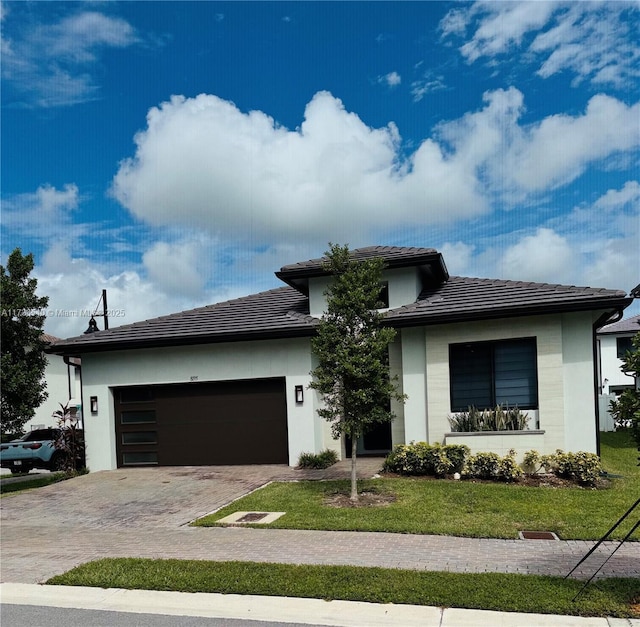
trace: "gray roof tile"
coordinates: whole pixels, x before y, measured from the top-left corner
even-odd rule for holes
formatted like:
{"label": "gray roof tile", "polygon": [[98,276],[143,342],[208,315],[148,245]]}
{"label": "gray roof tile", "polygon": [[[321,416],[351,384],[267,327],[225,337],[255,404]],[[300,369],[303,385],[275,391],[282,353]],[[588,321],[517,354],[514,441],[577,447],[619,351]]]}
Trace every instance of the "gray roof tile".
{"label": "gray roof tile", "polygon": [[[48,351],[61,354],[78,355],[97,351],[247,340],[312,336],[318,320],[309,315],[308,298],[292,287],[287,286],[236,299],[56,342]],[[606,289],[503,280],[463,277],[450,277],[445,282],[425,288],[416,302],[387,312],[387,323],[399,327],[572,311],[625,308],[631,301],[623,291]],[[363,256],[381,256],[415,260],[418,266],[427,255],[440,255],[432,249],[416,248],[370,247],[356,251]],[[307,270],[320,267],[321,259],[293,265]]]}
{"label": "gray roof tile", "polygon": [[[365,259],[375,257],[381,257],[391,264],[395,262],[408,263],[421,259],[427,256],[433,256],[438,255],[438,250],[431,248],[407,247],[377,246],[372,246],[355,249],[351,252],[352,259]],[[278,274],[284,274],[294,272],[301,272],[323,270],[323,265],[327,261],[327,257],[322,257],[283,266]]]}
{"label": "gray roof tile", "polygon": [[308,299],[290,287],[283,287],[248,296],[207,306],[75,337],[55,343],[51,350],[68,354],[125,348],[136,348],[158,346],[193,344],[227,341],[249,340],[253,338],[266,339],[270,337],[310,336],[313,332],[315,319],[308,315]]}
{"label": "gray roof tile", "polygon": [[419,321],[425,324],[464,320],[519,316],[524,315],[595,309],[626,305],[629,301],[623,291],[595,288],[517,281],[462,277],[454,276],[441,285],[424,290],[415,303],[389,311],[387,319],[395,325],[415,324]]}
{"label": "gray roof tile", "polygon": [[598,330],[598,334],[634,333],[640,332],[640,314],[602,327]]}

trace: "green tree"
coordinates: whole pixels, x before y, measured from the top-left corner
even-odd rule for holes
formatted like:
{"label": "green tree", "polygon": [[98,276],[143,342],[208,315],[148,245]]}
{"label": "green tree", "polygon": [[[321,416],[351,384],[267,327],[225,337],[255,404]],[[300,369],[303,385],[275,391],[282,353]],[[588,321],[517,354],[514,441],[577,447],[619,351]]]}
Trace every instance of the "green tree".
{"label": "green tree", "polygon": [[383,306],[380,300],[384,262],[380,257],[356,261],[351,255],[348,246],[330,245],[330,249],[326,254],[325,269],[332,274],[333,278],[326,292],[327,308],[320,321],[317,336],[312,339],[312,349],[319,363],[312,373],[313,379],[310,387],[321,393],[325,404],[317,413],[332,424],[332,434],[337,438],[347,434],[351,439],[351,501],[357,501],[356,447],[358,439],[374,425],[392,421],[395,417],[390,410],[390,400],[404,401],[404,396],[398,392],[395,380],[389,376],[388,347],[395,337],[395,329],[381,325],[384,317],[377,309]]}
{"label": "green tree", "polygon": [[46,344],[43,339],[43,326],[45,319],[42,310],[48,306],[48,298],[36,296],[37,280],[29,276],[34,267],[33,254],[23,255],[20,249],[16,248],[9,256],[6,268],[0,265],[1,339],[2,339],[0,372],[2,381],[1,398],[1,433],[23,433],[24,425],[35,413],[35,409],[47,398],[46,383],[43,379],[46,363],[46,358],[43,352]]}
{"label": "green tree", "polygon": [[615,419],[616,424],[621,425],[629,425],[631,430],[632,435],[640,452],[640,389],[638,389],[638,380],[640,377],[640,331],[634,337],[632,341],[632,350],[626,352],[621,369],[625,374],[629,374],[635,377],[636,385],[633,389],[628,389],[623,392],[618,399],[610,403],[611,412]]}

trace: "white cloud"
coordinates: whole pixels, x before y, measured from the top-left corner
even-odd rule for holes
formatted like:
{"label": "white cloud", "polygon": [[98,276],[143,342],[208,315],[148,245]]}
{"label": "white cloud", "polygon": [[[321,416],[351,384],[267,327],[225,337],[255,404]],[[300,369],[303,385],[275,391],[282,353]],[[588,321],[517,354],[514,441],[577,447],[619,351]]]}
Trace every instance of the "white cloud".
{"label": "white cloud", "polygon": [[426,139],[405,163],[400,161],[400,134],[393,123],[378,129],[369,128],[356,114],[346,111],[341,101],[325,91],[317,93],[306,107],[303,124],[293,132],[278,125],[261,111],[241,112],[231,103],[208,94],[189,99],[177,96],[148,112],[146,129],[136,135],[136,156],[122,162],[113,182],[113,194],[131,213],[153,225],[184,224],[216,234],[232,235],[236,239],[257,237],[278,242],[302,235],[324,241],[341,241],[355,233],[366,234],[392,223],[433,223],[480,214],[488,207],[477,190],[476,174],[457,161],[445,157],[437,143]]}
{"label": "white cloud", "polygon": [[[124,48],[139,42],[139,38],[132,26],[122,18],[112,17],[96,11],[80,11],[52,24],[15,24],[7,34],[7,24],[3,33],[2,52],[2,79],[12,85],[29,106],[45,107],[68,106],[97,98],[99,89],[90,72],[91,68],[99,59],[102,52],[109,48]],[[14,17],[12,13],[7,21]]]}
{"label": "white cloud", "polygon": [[[145,262],[147,272],[129,263],[127,269],[107,268],[85,257],[78,257],[69,245],[54,243],[46,252],[33,274],[38,280],[38,293],[49,297],[49,314],[45,323],[45,332],[60,337],[69,337],[82,334],[87,328],[89,316],[96,308],[103,289],[107,289],[110,328],[183,310],[235,297],[244,293],[239,287],[236,293],[225,288],[189,290],[179,289],[169,281],[157,275],[162,271],[163,263],[157,254],[165,251],[169,256],[164,259],[164,270],[168,274],[176,271],[183,272],[187,269],[172,257],[177,256],[182,259],[189,255],[181,252],[179,246],[165,246],[161,242],[151,247],[149,257]],[[198,283],[192,271],[182,277],[187,282]],[[99,327],[103,328],[102,318],[97,318]]]}
{"label": "white cloud", "polygon": [[640,205],[640,183],[637,181],[627,181],[621,190],[609,189],[603,196],[598,199],[594,205],[596,208],[608,210],[619,208],[628,205],[635,204],[636,208]]}
{"label": "white cloud", "polygon": [[453,243],[447,242],[437,248],[443,255],[449,274],[453,276],[458,275],[468,275],[471,271],[472,261],[475,250],[475,246],[458,241]]}
{"label": "white cloud", "polygon": [[480,111],[466,114],[463,118],[439,126],[440,136],[451,144],[455,150],[455,160],[463,160],[467,167],[483,171],[489,188],[512,202],[523,202],[529,194],[538,194],[567,184],[579,177],[587,168],[621,152],[635,150],[640,146],[640,103],[630,106],[612,97],[600,94],[591,98],[584,113],[573,116],[564,114],[550,116],[536,123],[520,127],[519,120],[524,111],[524,100],[521,92],[514,88],[486,93],[484,97],[487,106]]}
{"label": "white cloud", "polygon": [[435,75],[428,71],[422,78],[412,82],[411,87],[411,92],[414,102],[420,102],[424,97],[426,95],[446,88],[443,76],[441,75]]}
{"label": "white cloud", "polygon": [[159,241],[154,243],[143,255],[142,259],[148,278],[166,293],[199,298],[203,293],[207,279],[215,273],[215,245],[212,239],[202,236],[186,237],[174,242]]}
{"label": "white cloud", "polygon": [[85,230],[85,225],[72,223],[73,213],[77,209],[80,198],[77,184],[66,184],[61,191],[50,185],[42,185],[33,193],[18,194],[3,199],[2,222],[3,229],[9,229],[16,233],[49,242],[53,239],[68,239],[72,236],[76,236]]}
{"label": "white cloud", "polygon": [[395,71],[393,71],[383,76],[379,76],[377,80],[378,83],[383,84],[389,87],[395,87],[401,84],[401,76]]}
{"label": "white cloud", "polygon": [[544,228],[538,228],[535,234],[525,236],[514,245],[505,250],[501,263],[504,270],[504,275],[512,279],[519,279],[543,282],[564,283],[570,282],[572,278],[572,267],[576,262],[576,258],[568,241],[550,229]]}
{"label": "white cloud", "polygon": [[525,61],[535,61],[538,65],[537,74],[544,79],[566,70],[574,75],[576,84],[586,79],[597,85],[612,85],[619,88],[631,88],[630,79],[639,77],[640,46],[637,39],[638,19],[638,4],[634,2],[571,2],[551,1],[497,2],[482,0],[467,8],[451,10],[439,24],[443,37],[460,37],[471,31],[470,39],[459,48],[461,53],[470,64],[483,57],[495,58],[513,54],[519,50],[523,52]]}

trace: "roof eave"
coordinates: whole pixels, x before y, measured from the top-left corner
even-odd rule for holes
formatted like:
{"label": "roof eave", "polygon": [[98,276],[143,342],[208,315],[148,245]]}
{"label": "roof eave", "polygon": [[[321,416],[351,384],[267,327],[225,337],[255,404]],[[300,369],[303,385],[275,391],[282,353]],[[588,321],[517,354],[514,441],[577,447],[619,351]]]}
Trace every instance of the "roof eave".
{"label": "roof eave", "polygon": [[232,334],[180,336],[164,338],[152,338],[145,340],[129,340],[71,343],[60,342],[48,347],[45,352],[65,356],[76,356],[89,353],[97,353],[149,348],[158,348],[212,344],[259,340],[284,339],[302,337],[311,337],[315,332],[315,325],[308,328],[274,330],[253,332],[249,331]]}
{"label": "roof eave", "polygon": [[418,312],[405,314],[401,317],[390,317],[386,319],[385,323],[396,328],[449,323],[468,322],[473,321],[519,317],[531,315],[540,315],[603,310],[621,311],[634,301],[630,298],[618,298],[603,300],[593,300],[576,303],[527,305],[519,307],[512,307],[495,309],[454,312],[444,312],[437,314],[431,314]]}

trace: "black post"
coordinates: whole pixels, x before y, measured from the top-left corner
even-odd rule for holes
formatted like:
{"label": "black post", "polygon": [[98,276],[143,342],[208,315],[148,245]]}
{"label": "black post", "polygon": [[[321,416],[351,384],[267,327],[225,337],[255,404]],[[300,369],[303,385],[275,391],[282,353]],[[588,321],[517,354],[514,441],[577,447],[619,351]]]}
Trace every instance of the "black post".
{"label": "black post", "polygon": [[109,327],[108,324],[108,320],[107,297],[107,293],[106,289],[102,289],[102,293],[103,309],[104,327],[106,331]]}

